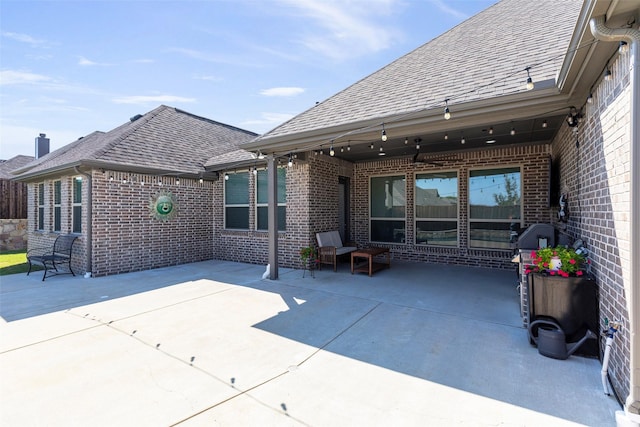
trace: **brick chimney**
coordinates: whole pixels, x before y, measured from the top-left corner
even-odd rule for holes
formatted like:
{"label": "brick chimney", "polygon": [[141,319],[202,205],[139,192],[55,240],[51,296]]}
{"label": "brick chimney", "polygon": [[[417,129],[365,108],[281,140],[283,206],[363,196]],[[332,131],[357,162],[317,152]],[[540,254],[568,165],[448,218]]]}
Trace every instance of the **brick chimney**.
{"label": "brick chimney", "polygon": [[49,153],[50,149],[50,139],[46,138],[46,134],[40,133],[38,137],[35,140],[35,159],[39,158]]}

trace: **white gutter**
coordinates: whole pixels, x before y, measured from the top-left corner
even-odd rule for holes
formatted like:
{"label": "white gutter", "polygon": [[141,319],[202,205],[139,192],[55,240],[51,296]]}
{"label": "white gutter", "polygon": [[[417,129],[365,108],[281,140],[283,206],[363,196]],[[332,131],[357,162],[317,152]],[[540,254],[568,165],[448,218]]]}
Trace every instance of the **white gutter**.
{"label": "white gutter", "polygon": [[630,266],[631,276],[630,285],[627,290],[627,310],[629,314],[629,323],[628,327],[630,340],[630,390],[625,402],[625,414],[630,422],[640,424],[640,266],[638,262],[638,254],[640,254],[640,190],[640,126],[638,122],[640,115],[640,31],[632,28],[619,29],[612,29],[606,26],[604,15],[590,19],[591,32],[596,39],[609,42],[627,41],[630,45],[630,83],[631,97],[630,120],[631,131],[630,152],[630,168],[631,172],[630,193]]}

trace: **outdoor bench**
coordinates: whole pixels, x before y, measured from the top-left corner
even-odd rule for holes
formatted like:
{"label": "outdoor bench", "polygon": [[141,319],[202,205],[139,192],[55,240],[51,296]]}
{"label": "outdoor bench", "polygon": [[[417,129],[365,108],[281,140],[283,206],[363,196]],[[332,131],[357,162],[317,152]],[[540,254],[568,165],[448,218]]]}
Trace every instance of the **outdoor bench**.
{"label": "outdoor bench", "polygon": [[[44,273],[42,281],[48,276],[59,274],[71,274],[75,276],[71,266],[71,260],[73,245],[78,236],[73,234],[58,235],[51,247],[47,247],[33,248],[27,252],[27,258],[29,265],[29,269],[27,275],[29,275],[34,264],[44,267]],[[67,265],[68,271],[58,268]]]}
{"label": "outdoor bench", "polygon": [[316,233],[316,238],[318,245],[318,255],[319,267],[321,268],[322,264],[333,264],[334,272],[337,271],[337,257],[348,254],[358,249],[355,245],[351,246],[343,246],[338,230]]}

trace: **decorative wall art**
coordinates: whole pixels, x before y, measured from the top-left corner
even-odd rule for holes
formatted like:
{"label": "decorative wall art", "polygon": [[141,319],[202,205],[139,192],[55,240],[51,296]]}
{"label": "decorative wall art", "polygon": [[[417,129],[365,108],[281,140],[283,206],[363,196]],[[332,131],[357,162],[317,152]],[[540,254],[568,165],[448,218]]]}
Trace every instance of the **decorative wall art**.
{"label": "decorative wall art", "polygon": [[151,216],[156,219],[165,221],[173,219],[178,214],[178,203],[176,197],[169,191],[165,190],[161,190],[153,196],[150,197],[149,207]]}

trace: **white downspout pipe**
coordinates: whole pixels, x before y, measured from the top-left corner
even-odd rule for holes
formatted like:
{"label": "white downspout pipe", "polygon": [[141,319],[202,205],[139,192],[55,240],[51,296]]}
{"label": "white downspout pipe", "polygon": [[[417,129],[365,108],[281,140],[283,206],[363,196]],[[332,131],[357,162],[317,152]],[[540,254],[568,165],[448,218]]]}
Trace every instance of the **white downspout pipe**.
{"label": "white downspout pipe", "polygon": [[631,273],[630,284],[627,290],[627,308],[629,315],[629,323],[628,327],[630,340],[630,390],[625,402],[625,414],[629,422],[635,424],[640,424],[640,266],[638,262],[640,254],[640,126],[638,122],[640,115],[640,31],[632,28],[612,29],[605,25],[605,16],[591,18],[590,23],[591,32],[597,40],[612,42],[625,41],[630,44],[630,82],[631,98],[630,119],[631,133],[630,162],[631,177],[630,188],[630,269]]}

